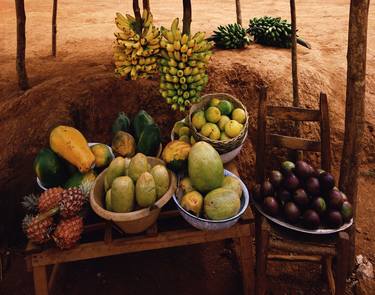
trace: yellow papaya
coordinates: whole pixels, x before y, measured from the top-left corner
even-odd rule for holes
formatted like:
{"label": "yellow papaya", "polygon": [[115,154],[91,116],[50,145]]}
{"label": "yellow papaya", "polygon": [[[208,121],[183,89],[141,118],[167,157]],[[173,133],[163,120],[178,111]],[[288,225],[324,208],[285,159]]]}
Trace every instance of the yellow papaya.
{"label": "yellow papaya", "polygon": [[50,146],[52,150],[73,165],[78,168],[81,173],[85,173],[89,171],[93,165],[95,161],[95,157],[90,149],[86,140],[82,133],[73,127],[65,126],[60,125],[53,129],[50,134]]}

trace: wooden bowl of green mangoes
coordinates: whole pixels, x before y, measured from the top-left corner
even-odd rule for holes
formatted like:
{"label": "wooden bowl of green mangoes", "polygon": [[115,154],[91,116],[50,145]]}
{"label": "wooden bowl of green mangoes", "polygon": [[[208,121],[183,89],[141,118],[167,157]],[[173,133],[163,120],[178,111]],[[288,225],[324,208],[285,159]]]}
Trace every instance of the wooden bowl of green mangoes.
{"label": "wooden bowl of green mangoes", "polygon": [[[177,185],[177,179],[174,173],[167,169],[169,185],[164,188],[163,191],[158,191],[158,178],[155,170],[164,170],[165,164],[161,159],[153,157],[147,157],[142,154],[138,154],[131,159],[126,159],[118,157],[97,177],[90,193],[90,204],[94,212],[105,220],[111,220],[123,231],[130,234],[139,233],[144,231],[156,222],[162,208],[171,198],[175,192]],[[142,184],[143,180],[151,177],[152,174],[156,187],[157,196],[155,200],[150,202],[141,198],[142,192]],[[141,160],[147,159],[148,169],[136,178],[133,171],[137,169],[131,163],[134,158],[141,158]],[[106,173],[112,174],[114,170],[120,171],[123,164],[123,173],[109,181],[110,176]],[[130,189],[127,188],[127,183],[130,184]],[[147,188],[147,194],[151,191]]]}

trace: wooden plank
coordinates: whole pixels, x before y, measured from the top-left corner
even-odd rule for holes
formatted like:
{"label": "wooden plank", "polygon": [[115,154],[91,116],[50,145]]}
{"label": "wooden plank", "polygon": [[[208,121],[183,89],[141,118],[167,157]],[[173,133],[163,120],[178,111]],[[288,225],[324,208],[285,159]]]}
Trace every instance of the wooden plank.
{"label": "wooden plank", "polygon": [[279,147],[283,147],[295,150],[299,150],[312,151],[320,152],[321,148],[321,145],[319,141],[315,141],[296,137],[280,135],[276,134],[271,134],[267,136],[266,137],[266,141],[267,145],[270,145]]}
{"label": "wooden plank", "polygon": [[344,232],[340,232],[338,241],[337,246],[337,254],[336,258],[337,258],[335,275],[335,294],[344,294],[346,285],[346,280],[349,270],[349,266],[350,262],[349,259],[350,241],[348,233]]}
{"label": "wooden plank", "polygon": [[[249,235],[248,237],[240,237],[239,239],[240,257],[240,262],[242,271],[243,289],[243,294],[246,295],[254,294],[254,282],[255,284],[254,275],[254,265],[252,251],[252,242]],[[249,230],[250,232],[250,227]]]}
{"label": "wooden plank", "polygon": [[322,258],[319,256],[296,255],[292,255],[274,254],[269,254],[268,256],[268,260],[282,261],[299,262],[299,261],[306,262],[312,262],[321,263]]}
{"label": "wooden plank", "polygon": [[56,282],[59,276],[62,272],[64,268],[65,265],[63,264],[57,264],[53,265],[52,271],[49,278],[48,283],[48,290],[51,294],[56,284]]}
{"label": "wooden plank", "polygon": [[259,103],[258,107],[257,128],[257,133],[256,156],[256,182],[261,183],[264,179],[265,173],[265,169],[264,165],[265,161],[266,134],[266,122],[267,104],[266,106],[267,100],[267,90],[266,86],[259,87]]}
{"label": "wooden plank", "polygon": [[328,172],[332,171],[331,170],[331,155],[330,132],[330,126],[329,113],[327,97],[325,93],[320,93],[320,106],[321,118],[320,123],[321,147],[321,165],[322,169]]}
{"label": "wooden plank", "polygon": [[149,237],[145,236],[139,237],[132,237],[114,240],[110,244],[106,244],[104,241],[82,244],[72,249],[63,251],[55,248],[49,249],[41,253],[32,255],[32,262],[33,266],[39,266],[94,258],[129,253],[172,247],[190,245],[210,242],[232,238],[238,238],[241,236],[250,236],[249,224],[241,224],[239,223],[228,229],[217,231],[199,231],[191,228],[160,233],[154,237]]}
{"label": "wooden plank", "polygon": [[256,295],[262,295],[266,294],[267,284],[266,278],[267,260],[268,255],[270,238],[269,237],[270,229],[267,220],[257,212],[256,217],[256,231],[257,229],[256,236]]}
{"label": "wooden plank", "polygon": [[320,246],[311,244],[306,245],[306,244],[297,243],[293,241],[283,241],[270,239],[270,247],[290,253],[298,253],[310,255],[327,255],[335,256],[336,254],[336,250],[334,246],[328,245],[324,245]]}
{"label": "wooden plank", "polygon": [[335,294],[335,280],[333,275],[332,266],[332,262],[333,258],[332,256],[328,256],[324,258],[324,267],[323,267],[325,271],[328,287],[330,294],[333,295]]}
{"label": "wooden plank", "polygon": [[320,121],[320,116],[321,118],[320,112],[319,110],[315,110],[297,107],[292,107],[272,106],[268,106],[267,112],[267,116],[273,117],[279,119],[285,120],[304,121]]}
{"label": "wooden plank", "polygon": [[104,242],[105,244],[109,244],[112,243],[112,222],[108,220],[107,220],[105,224],[104,238]]}
{"label": "wooden plank", "polygon": [[35,291],[35,295],[48,295],[48,284],[47,279],[46,266],[35,266],[33,267],[34,287]]}

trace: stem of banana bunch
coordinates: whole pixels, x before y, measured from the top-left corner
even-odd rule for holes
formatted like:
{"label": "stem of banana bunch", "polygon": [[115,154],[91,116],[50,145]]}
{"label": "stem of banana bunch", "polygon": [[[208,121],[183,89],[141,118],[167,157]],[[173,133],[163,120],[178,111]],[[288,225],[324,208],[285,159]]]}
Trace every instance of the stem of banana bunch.
{"label": "stem of banana bunch", "polygon": [[183,0],[183,34],[191,35],[190,34],[190,30],[192,17],[191,2],[190,0]]}
{"label": "stem of banana bunch", "polygon": [[143,0],[142,4],[143,2],[143,9],[149,11],[150,13],[150,4],[149,0]]}
{"label": "stem of banana bunch", "polygon": [[136,21],[136,26],[135,30],[140,36],[142,29],[142,19],[140,11],[139,3],[138,0],[133,0],[133,8],[134,14]]}

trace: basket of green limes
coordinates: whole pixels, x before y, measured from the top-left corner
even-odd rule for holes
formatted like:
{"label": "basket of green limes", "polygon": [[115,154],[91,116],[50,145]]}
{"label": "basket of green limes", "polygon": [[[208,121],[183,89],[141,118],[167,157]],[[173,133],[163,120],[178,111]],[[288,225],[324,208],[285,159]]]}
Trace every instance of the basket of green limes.
{"label": "basket of green limes", "polygon": [[240,147],[244,142],[246,138],[248,130],[248,112],[242,102],[236,98],[228,94],[222,93],[215,93],[202,96],[202,101],[192,106],[189,113],[188,120],[191,132],[196,141],[204,141],[210,144],[221,154],[227,153]]}

